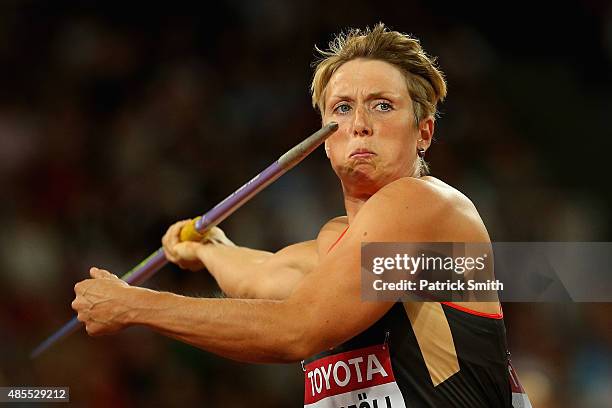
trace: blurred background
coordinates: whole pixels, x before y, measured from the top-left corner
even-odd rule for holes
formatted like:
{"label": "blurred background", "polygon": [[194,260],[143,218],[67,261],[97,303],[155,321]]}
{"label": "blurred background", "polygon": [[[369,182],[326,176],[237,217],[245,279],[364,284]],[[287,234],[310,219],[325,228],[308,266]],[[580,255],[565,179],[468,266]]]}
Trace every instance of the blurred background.
{"label": "blurred background", "polygon": [[[449,93],[436,126],[436,141],[428,153],[433,175],[458,188],[475,202],[494,241],[611,241],[609,153],[612,76],[612,5],[609,1],[507,2],[475,7],[461,2],[288,2],[280,0],[210,2],[198,8],[150,2],[1,1],[0,5],[0,280],[0,385],[69,385],[74,406],[144,406],[277,407],[300,406],[304,393],[300,365],[247,365],[226,360],[143,329],[133,328],[115,336],[91,339],[79,332],[32,362],[27,357],[32,348],[72,317],[73,284],[87,276],[89,266],[96,265],[122,275],[155,249],[169,224],[203,213],[321,125],[310,104],[309,85],[315,44],[323,48],[341,28],[370,26],[381,20],[393,29],[414,34],[430,54],[437,56],[449,82]],[[535,407],[612,407],[612,308],[610,304],[539,304],[504,304],[509,343],[515,365]],[[220,225],[237,244],[274,251],[300,240],[312,239],[327,219],[344,213],[340,187],[321,149]],[[192,296],[216,296],[219,290],[207,273],[190,273],[169,265],[145,286]]]}

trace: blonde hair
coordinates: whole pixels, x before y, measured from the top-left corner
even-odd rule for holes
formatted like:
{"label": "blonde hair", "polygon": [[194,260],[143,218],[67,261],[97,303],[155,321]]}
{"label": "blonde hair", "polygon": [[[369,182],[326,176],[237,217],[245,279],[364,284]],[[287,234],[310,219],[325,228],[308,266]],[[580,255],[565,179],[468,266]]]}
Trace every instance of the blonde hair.
{"label": "blonde hair", "polygon": [[313,63],[315,70],[311,85],[312,101],[313,106],[323,115],[324,109],[324,96],[326,87],[331,77],[340,66],[353,59],[362,58],[380,60],[394,65],[405,75],[409,93],[413,101],[416,124],[428,116],[437,117],[437,103],[445,98],[447,90],[443,73],[436,65],[436,59],[427,55],[420,45],[419,40],[406,34],[388,30],[383,23],[379,23],[372,29],[351,29],[346,33],[339,33],[329,44],[329,50],[324,51],[315,46],[316,51],[320,54],[320,58]]}
{"label": "blonde hair", "polygon": [[[408,90],[413,103],[415,122],[417,127],[421,120],[430,116],[434,119],[438,116],[437,109],[437,103],[445,98],[447,91],[446,83],[443,72],[436,66],[436,58],[427,55],[421,46],[419,40],[410,35],[388,30],[383,23],[379,23],[372,29],[351,29],[346,33],[340,32],[329,44],[329,49],[324,51],[315,46],[316,50],[321,57],[312,64],[315,69],[311,85],[312,101],[313,106],[323,116],[325,108],[324,94],[330,79],[340,66],[349,61],[359,58],[379,60],[389,63],[398,68],[405,76]],[[415,176],[424,175],[429,173],[428,165],[423,158],[419,157],[415,164]]]}

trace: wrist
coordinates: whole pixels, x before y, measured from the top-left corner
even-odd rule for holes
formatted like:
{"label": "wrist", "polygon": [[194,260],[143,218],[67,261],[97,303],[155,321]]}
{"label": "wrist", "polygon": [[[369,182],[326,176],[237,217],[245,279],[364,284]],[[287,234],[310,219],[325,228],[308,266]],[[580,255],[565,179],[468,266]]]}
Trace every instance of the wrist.
{"label": "wrist", "polygon": [[134,286],[128,286],[123,288],[122,289],[123,293],[122,297],[127,310],[126,312],[121,314],[121,323],[127,327],[145,323],[147,318],[148,314],[155,313],[156,298],[162,293],[150,289]]}
{"label": "wrist", "polygon": [[207,263],[210,258],[212,250],[214,249],[215,244],[211,242],[203,244],[201,244],[197,249],[197,250],[196,254],[204,266],[204,268],[207,268]]}

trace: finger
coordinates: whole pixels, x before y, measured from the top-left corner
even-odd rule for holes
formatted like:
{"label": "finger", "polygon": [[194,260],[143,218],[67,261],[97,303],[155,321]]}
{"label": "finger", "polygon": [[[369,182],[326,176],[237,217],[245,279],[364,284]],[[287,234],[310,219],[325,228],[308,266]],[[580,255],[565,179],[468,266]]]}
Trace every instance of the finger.
{"label": "finger", "polygon": [[226,235],[222,229],[216,226],[215,226],[205,233],[203,241],[207,243],[218,244],[229,246],[236,246],[236,244],[231,241]]}
{"label": "finger", "polygon": [[89,323],[91,324],[86,324],[85,329],[86,327],[86,332],[87,332],[89,336],[94,337],[97,335],[97,331],[95,327],[95,323]]}
{"label": "finger", "polygon": [[87,288],[90,284],[87,282],[92,280],[89,279],[85,279],[81,281],[76,283],[74,287],[75,295],[76,293],[77,297],[86,291]]}
{"label": "finger", "polygon": [[167,260],[173,263],[176,263],[176,260],[172,253],[164,246],[163,249],[165,257]]}
{"label": "finger", "polygon": [[190,256],[193,251],[192,246],[193,242],[183,242],[176,244],[173,248],[173,250],[176,255],[181,258],[185,258],[190,257]]}
{"label": "finger", "polygon": [[174,246],[180,242],[179,236],[183,225],[190,221],[180,221],[172,225],[165,234],[162,239],[162,244],[165,255],[168,260],[176,264],[178,260],[178,255],[174,252]]}
{"label": "finger", "polygon": [[106,334],[111,334],[113,333],[109,331],[104,324],[101,324],[96,322],[92,322],[90,323],[89,323],[87,328],[88,334],[92,337],[100,337]]}
{"label": "finger", "polygon": [[96,278],[99,277],[99,269],[95,267],[91,267],[89,271],[92,278]]}
{"label": "finger", "polygon": [[184,227],[185,226],[191,222],[191,220],[184,220],[176,223],[172,226],[169,232],[169,243],[171,246],[175,245],[180,242],[181,242],[180,236],[181,232]]}
{"label": "finger", "polygon": [[184,258],[187,258],[186,253],[185,247],[185,243],[180,243],[176,245],[175,245],[173,249],[174,249],[174,253],[176,254],[177,259],[175,263],[180,267],[183,269],[188,269],[188,264],[189,262]]}
{"label": "finger", "polygon": [[198,246],[202,245],[201,244],[194,242],[187,241],[176,245],[175,250],[180,259],[177,264],[183,269],[188,269],[192,271],[196,271],[202,269],[201,261],[199,259],[197,255]]}
{"label": "finger", "polygon": [[118,278],[117,276],[105,270],[94,267],[90,268],[90,275],[92,278],[99,279],[111,279]]}
{"label": "finger", "polygon": [[180,231],[185,223],[189,222],[189,220],[182,220],[175,223],[169,227],[165,235],[166,238],[170,240],[173,239],[177,239]]}
{"label": "finger", "polygon": [[174,248],[169,246],[169,244],[164,244],[163,249],[166,259],[170,261],[170,262],[177,263],[179,259],[177,255],[174,250]]}
{"label": "finger", "polygon": [[166,234],[162,240],[162,246],[166,254],[168,259],[176,258],[175,257],[175,256],[173,248],[176,243],[173,243],[168,234]]}
{"label": "finger", "polygon": [[78,297],[76,298],[71,303],[71,308],[76,311],[78,312],[78,310],[82,307],[82,303]]}
{"label": "finger", "polygon": [[199,249],[203,247],[204,244],[197,242],[191,241],[188,241],[177,244],[174,249],[177,256],[181,258],[181,260],[199,261],[198,253]]}

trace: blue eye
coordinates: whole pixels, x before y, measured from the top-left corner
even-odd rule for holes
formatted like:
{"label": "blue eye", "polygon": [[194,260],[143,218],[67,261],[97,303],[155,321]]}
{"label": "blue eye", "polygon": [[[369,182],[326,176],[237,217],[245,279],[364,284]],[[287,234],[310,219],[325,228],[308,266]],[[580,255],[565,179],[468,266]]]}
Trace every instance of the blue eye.
{"label": "blue eye", "polygon": [[342,105],[338,105],[334,110],[334,112],[337,112],[341,114],[345,114],[349,112],[351,108],[350,105],[346,104],[340,104]]}
{"label": "blue eye", "polygon": [[376,104],[376,108],[379,110],[384,111],[388,111],[392,110],[392,105],[386,102],[381,102]]}

